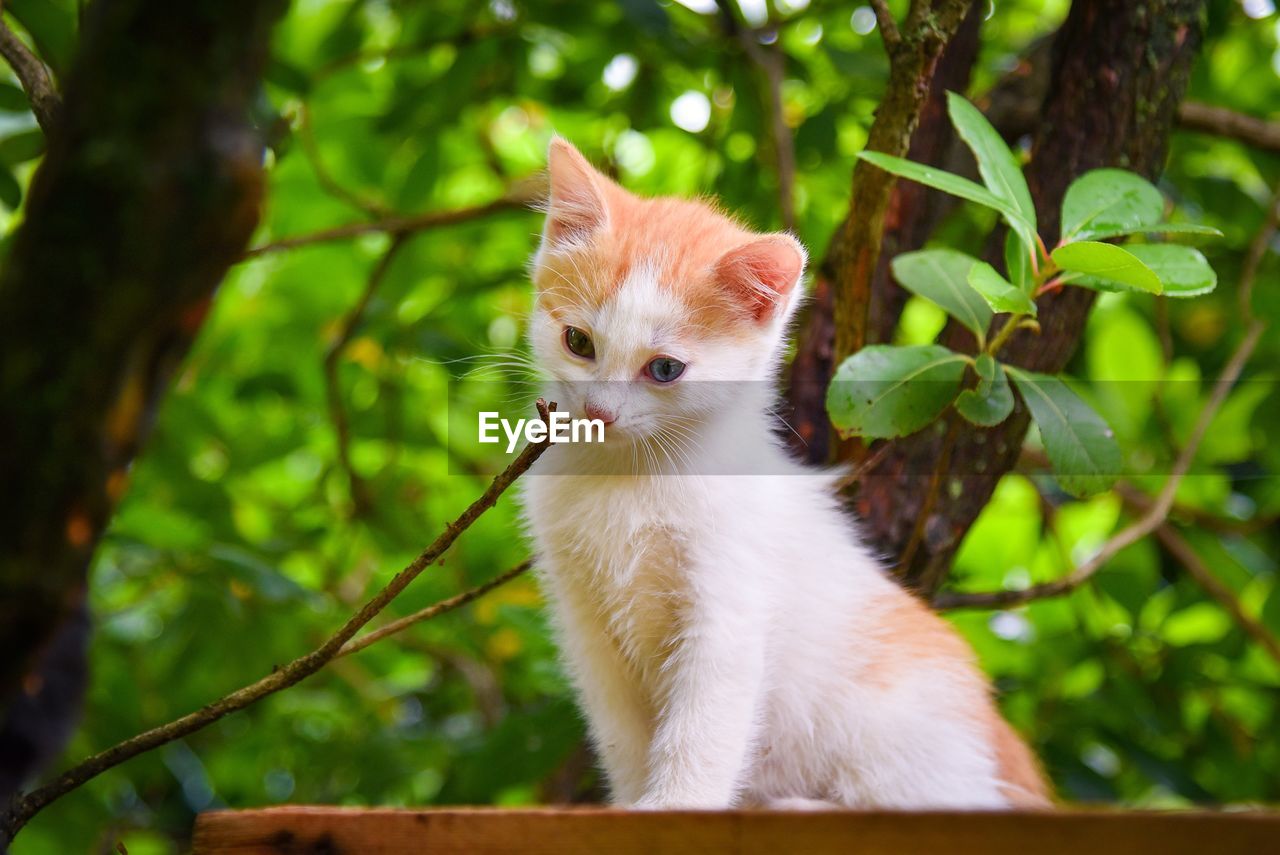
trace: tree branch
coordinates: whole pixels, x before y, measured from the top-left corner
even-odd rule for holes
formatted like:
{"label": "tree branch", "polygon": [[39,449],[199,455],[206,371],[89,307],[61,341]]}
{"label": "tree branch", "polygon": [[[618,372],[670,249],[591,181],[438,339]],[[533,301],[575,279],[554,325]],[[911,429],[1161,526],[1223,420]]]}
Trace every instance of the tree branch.
{"label": "tree branch", "polygon": [[531,179],[516,184],[500,197],[488,203],[464,208],[426,212],[415,215],[389,217],[371,222],[351,223],[319,230],[310,233],[283,238],[251,248],[243,254],[242,260],[290,249],[321,243],[351,239],[366,234],[384,233],[393,235],[413,233],[473,221],[501,212],[529,207],[545,196],[545,180]]}
{"label": "tree branch", "polygon": [[877,25],[880,31],[882,40],[890,53],[902,43],[902,37],[894,17],[885,0],[871,0],[870,4],[875,14]]}
{"label": "tree branch", "polygon": [[0,521],[0,708],[7,705],[23,675],[82,598],[92,553],[127,480],[128,466],[147,437],[156,407],[200,326],[226,270],[242,253],[258,222],[262,188],[262,141],[247,117],[267,59],[270,29],[287,4],[241,0],[102,0],[87,17],[64,89],[63,109],[25,199],[24,216],[0,269],[0,478],[22,502]]}
{"label": "tree branch", "polygon": [[1164,523],[1155,530],[1156,537],[1169,553],[1179,561],[1192,579],[1213,599],[1219,603],[1239,627],[1265,650],[1276,662],[1280,664],[1280,641],[1262,623],[1245,612],[1239,598],[1223,583],[1216,577],[1189,542],[1170,525]]}
{"label": "tree branch", "polygon": [[1180,128],[1225,137],[1264,151],[1280,154],[1280,122],[1271,122],[1225,108],[1203,103],[1188,101],[1181,105],[1178,114]]}
{"label": "tree branch", "polygon": [[331,196],[364,213],[372,218],[386,218],[391,216],[392,212],[378,200],[368,199],[342,186],[332,175],[325,164],[316,141],[313,127],[311,109],[304,100],[299,109],[299,137],[304,155],[310,165],[320,187]]}
{"label": "tree branch", "polygon": [[323,362],[323,370],[329,415],[334,428],[338,462],[348,479],[355,516],[363,516],[369,509],[373,501],[366,483],[356,471],[350,457],[350,424],[343,401],[338,373],[340,359],[362,322],[369,305],[387,274],[395,258],[407,239],[407,233],[398,232],[374,266],[367,280],[366,285],[356,303],[344,318],[338,336],[327,346]]}
{"label": "tree branch", "polygon": [[[1073,0],[1068,16],[1055,38],[1049,92],[1037,123],[1026,175],[1043,238],[1056,242],[1062,196],[1074,177],[1097,167],[1122,166],[1152,180],[1163,168],[1169,135],[1201,38],[1204,0]],[[958,485],[937,498],[927,527],[931,536],[919,544],[907,574],[907,583],[920,589],[922,580],[944,580],[963,538],[1003,475],[1014,466],[1031,419],[1022,406],[994,429],[964,424],[956,441],[949,478]],[[922,485],[938,459],[943,437],[931,430],[892,441],[893,451],[859,483],[853,499],[871,546],[885,555],[901,555],[915,525],[924,497]],[[1078,347],[1095,294],[1084,289],[1068,288],[1039,298],[1040,333],[1018,332],[1009,339],[1002,361],[1034,372],[1059,373]],[[950,322],[939,342],[961,353],[972,348],[972,333]],[[1145,44],[1143,52],[1132,52],[1123,46]]]}
{"label": "tree branch", "polygon": [[34,115],[47,138],[58,121],[62,106],[61,99],[53,83],[48,69],[40,59],[34,55],[14,32],[0,19],[0,54],[12,68],[28,97]]}
{"label": "tree branch", "polygon": [[[481,496],[471,503],[426,549],[355,613],[322,645],[255,682],[176,720],[141,733],[88,758],[45,785],[15,800],[0,826],[0,840],[11,840],[30,819],[47,805],[105,771],[145,752],[194,732],[269,695],[295,685],[344,653],[344,647],[424,570],[437,561],[459,536],[490,508],[512,483],[528,470],[550,445],[550,437],[540,442],[529,444],[491,483]],[[540,398],[537,403],[540,417],[549,425],[550,415],[556,408],[555,403],[546,404]],[[347,653],[362,648],[373,642],[360,639]],[[415,620],[403,619],[395,624],[402,628]],[[389,633],[385,627],[375,633],[382,637]]]}
{"label": "tree branch", "polygon": [[[886,93],[870,129],[866,149],[902,157],[907,152],[941,54],[971,5],[972,0],[911,0],[906,29],[897,36],[901,44],[889,51],[890,73]],[[893,176],[860,159],[853,170],[851,208],[831,249],[835,327],[834,364],[838,364],[865,344],[872,278],[878,261],[885,218],[894,184]],[[888,46],[896,29],[883,34]]]}
{"label": "tree branch", "polygon": [[932,604],[939,609],[972,608],[1000,608],[1068,593],[1087,581],[1115,554],[1164,526],[1173,508],[1178,487],[1193,463],[1196,454],[1215,416],[1242,372],[1266,327],[1265,323],[1254,316],[1251,303],[1252,290],[1262,258],[1268,250],[1280,224],[1280,185],[1276,186],[1263,224],[1251,242],[1242,271],[1239,289],[1242,315],[1248,324],[1245,334],[1220,374],[1213,391],[1200,413],[1190,435],[1161,491],[1139,519],[1106,542],[1089,560],[1063,578],[1024,589],[979,593],[943,593],[933,597]]}
{"label": "tree branch", "polygon": [[444,613],[460,608],[528,571],[533,565],[532,559],[528,559],[496,577],[480,585],[391,622],[362,636],[349,641],[336,653],[335,658],[343,657],[362,650],[385,638],[398,633],[415,624],[430,620]]}
{"label": "tree branch", "polygon": [[726,0],[716,0],[722,27],[726,35],[736,40],[750,61],[759,71],[764,81],[762,91],[764,106],[770,118],[771,135],[775,156],[781,218],[785,229],[794,230],[796,226],[794,205],[795,161],[793,133],[786,122],[782,92],[786,58],[778,44],[768,47],[761,44],[755,30],[740,24],[731,4]]}
{"label": "tree branch", "polygon": [[1175,463],[1168,479],[1149,510],[1138,520],[1111,538],[1088,560],[1065,577],[1023,589],[980,593],[943,593],[933,597],[932,604],[939,610],[962,608],[1000,608],[1068,593],[1088,581],[1102,566],[1119,552],[1151,533],[1165,523],[1172,508],[1177,489],[1193,462],[1197,451],[1212,421],[1254,350],[1265,327],[1263,322],[1255,320],[1251,324],[1216,383],[1213,393],[1202,409],[1189,439]]}

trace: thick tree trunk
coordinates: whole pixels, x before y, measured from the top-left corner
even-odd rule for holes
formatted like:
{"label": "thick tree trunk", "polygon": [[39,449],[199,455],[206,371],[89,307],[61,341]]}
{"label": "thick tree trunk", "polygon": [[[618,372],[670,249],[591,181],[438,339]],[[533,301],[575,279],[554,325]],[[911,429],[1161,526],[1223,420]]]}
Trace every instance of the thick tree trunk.
{"label": "thick tree trunk", "polygon": [[[790,367],[787,395],[790,406],[790,423],[795,432],[787,436],[812,463],[825,463],[832,440],[825,405],[825,392],[834,368],[835,333],[833,287],[838,262],[849,255],[850,230],[844,224],[835,232],[823,263],[818,268],[814,292],[800,320],[796,354]],[[945,195],[911,182],[898,182],[893,188],[884,217],[883,239],[871,282],[867,324],[867,343],[885,342],[892,336],[906,293],[890,277],[888,265],[894,255],[920,248],[947,209]],[[906,156],[917,162],[943,164],[955,138],[946,110],[946,91],[966,91],[979,46],[979,30],[987,8],[981,3],[974,3],[945,47],[929,80],[927,97],[920,108],[919,122],[911,136]]]}
{"label": "thick tree trunk", "polygon": [[[1076,0],[1055,42],[1051,86],[1035,138],[1027,176],[1036,204],[1042,234],[1047,241],[1056,241],[1061,198],[1070,182],[1086,170],[1106,166],[1126,167],[1153,179],[1163,169],[1167,142],[1202,35],[1203,0]],[[892,444],[859,483],[854,502],[875,547],[900,557],[920,523],[922,536],[907,566],[901,568],[907,582],[929,593],[944,579],[959,543],[990,497],[1001,476],[1013,467],[1029,423],[1022,405],[1003,425],[987,430],[963,424],[957,430],[949,467],[931,501],[928,497],[935,464],[943,456],[944,432],[930,429]],[[1067,288],[1039,300],[1042,332],[1016,334],[1002,355],[1005,360],[1037,371],[1060,372],[1076,350],[1094,295],[1086,289]],[[962,332],[949,327],[944,336],[950,344],[961,340]]]}
{"label": "thick tree trunk", "polygon": [[79,54],[67,82],[62,117],[48,140],[48,152],[31,188],[24,217],[0,276],[0,474],[10,501],[0,526],[0,712],[34,700],[42,681],[22,678],[37,671],[43,651],[84,597],[87,564],[127,479],[127,471],[168,378],[191,343],[216,286],[243,250],[257,221],[262,180],[262,145],[248,118],[266,59],[270,26],[287,5],[281,0],[99,0],[89,10]]}

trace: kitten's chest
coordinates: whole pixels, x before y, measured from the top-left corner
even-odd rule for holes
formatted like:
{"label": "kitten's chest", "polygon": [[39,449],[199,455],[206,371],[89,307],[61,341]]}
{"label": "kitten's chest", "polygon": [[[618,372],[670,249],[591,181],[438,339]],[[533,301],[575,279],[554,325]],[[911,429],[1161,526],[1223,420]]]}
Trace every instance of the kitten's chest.
{"label": "kitten's chest", "polygon": [[533,503],[528,514],[548,573],[553,576],[556,595],[574,599],[579,630],[604,636],[600,640],[616,649],[646,684],[652,681],[669,655],[688,618],[697,530],[688,508],[657,491],[646,490],[633,483],[614,487],[606,485],[569,487],[526,496]]}

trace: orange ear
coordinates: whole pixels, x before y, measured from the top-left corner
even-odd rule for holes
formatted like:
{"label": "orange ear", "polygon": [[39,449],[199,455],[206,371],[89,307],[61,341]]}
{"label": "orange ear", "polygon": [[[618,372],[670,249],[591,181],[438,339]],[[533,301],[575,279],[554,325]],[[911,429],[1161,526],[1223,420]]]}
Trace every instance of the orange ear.
{"label": "orange ear", "polygon": [[571,143],[558,136],[551,141],[548,158],[550,181],[550,195],[546,222],[544,228],[544,245],[554,245],[581,239],[604,227],[608,221],[608,211],[601,182],[606,181]]}
{"label": "orange ear", "polygon": [[806,262],[806,251],[795,238],[784,232],[761,237],[727,252],[716,262],[714,274],[717,282],[728,294],[731,300],[753,320],[764,323],[785,303],[785,298],[799,282]]}

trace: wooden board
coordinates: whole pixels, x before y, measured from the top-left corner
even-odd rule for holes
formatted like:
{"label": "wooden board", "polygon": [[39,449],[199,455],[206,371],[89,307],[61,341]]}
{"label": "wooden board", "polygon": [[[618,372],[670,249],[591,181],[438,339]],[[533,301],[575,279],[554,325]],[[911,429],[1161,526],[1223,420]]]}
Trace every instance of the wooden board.
{"label": "wooden board", "polygon": [[702,812],[633,812],[603,809],[521,809],[473,808],[421,810],[357,809],[300,806],[257,810],[209,812],[197,818],[194,836],[194,855],[249,855],[378,853],[524,853],[648,855],[652,853],[733,853],[769,855],[776,853],[857,853],[861,855],[910,855],[914,853],[981,853],[985,855],[1108,855],[1115,853],[1158,853],[1162,855],[1267,855],[1280,852],[1280,813],[1070,811],[1030,813],[784,812],[748,811]]}

